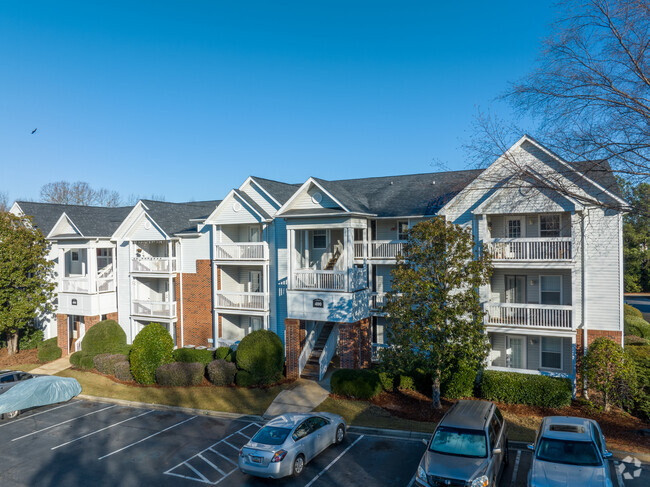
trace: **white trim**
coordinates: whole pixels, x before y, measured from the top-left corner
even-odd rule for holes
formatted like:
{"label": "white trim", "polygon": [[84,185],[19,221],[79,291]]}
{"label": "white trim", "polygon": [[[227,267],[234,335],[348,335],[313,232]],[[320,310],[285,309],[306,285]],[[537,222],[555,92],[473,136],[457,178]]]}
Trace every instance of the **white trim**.
{"label": "white trim", "polygon": [[276,199],[265,189],[263,187],[255,178],[254,176],[249,176],[245,181],[238,189],[243,191],[243,189],[248,182],[250,186],[251,184],[249,183],[255,183],[255,185],[265,193],[273,202],[277,204],[278,208],[282,206],[277,199]]}
{"label": "white trim", "polygon": [[[564,342],[563,337],[553,336],[540,336],[539,359],[539,369],[542,369],[552,371],[564,371]],[[556,368],[544,366],[542,361],[543,359],[543,338],[556,338],[560,340],[560,367]],[[553,352],[547,352],[550,353],[555,353]]]}
{"label": "white trim", "polygon": [[336,198],[316,181],[311,177],[305,182],[298,189],[277,212],[277,215],[280,215],[286,211],[288,211],[293,203],[297,197],[309,188],[311,184],[315,185],[317,187],[324,193],[329,197],[341,208],[347,213],[351,211],[347,208]]}
{"label": "white trim", "polygon": [[263,216],[244,199],[237,190],[232,189],[205,220],[204,225],[213,225],[218,224],[218,215],[223,208],[227,208],[231,201],[232,200],[236,200],[233,202],[239,204],[250,213],[260,221],[258,222],[266,221],[266,218]]}
{"label": "white trim", "polygon": [[[504,219],[504,227],[505,225],[504,231],[506,238],[526,238],[526,215],[518,215],[508,216],[506,215]],[[520,237],[510,237],[509,232],[509,221],[519,221],[520,225]]]}
{"label": "white trim", "polygon": [[144,203],[140,199],[133,207],[127,216],[123,220],[118,227],[111,236],[110,239],[114,241],[119,240],[127,240],[122,237],[127,234],[133,226],[135,222],[129,222],[129,219],[133,216],[137,221],[136,215],[138,211],[145,213],[148,209]]}
{"label": "white trim", "polygon": [[[552,212],[548,213],[541,213],[537,215],[538,232],[539,238],[557,238],[561,237],[562,229],[562,213],[556,212]],[[559,218],[558,235],[549,237],[550,236],[542,236],[541,222],[542,216],[556,216]]]}
{"label": "white trim", "polygon": [[86,238],[80,230],[68,216],[65,211],[64,211],[59,218],[48,234],[45,238],[49,240],[56,240],[56,237],[53,236],[52,233],[62,221],[64,218],[72,226],[77,233],[78,233],[79,237],[74,238]]}
{"label": "white trim", "polygon": [[[524,367],[527,367],[527,341],[528,337],[525,335],[511,335],[507,334],[505,344],[505,359],[507,364],[509,360],[509,355],[512,356],[512,353],[509,354],[508,351],[512,349],[510,343],[511,337],[522,341],[521,356],[521,362]],[[513,368],[515,367],[510,367],[506,366],[506,368]],[[512,362],[511,358],[509,362]]]}
{"label": "white trim", "polygon": [[[618,214],[618,238],[619,250],[618,254],[619,262],[619,331],[623,336],[624,328],[624,269],[623,246],[623,218],[620,212]],[[622,335],[621,345],[624,349],[624,338]]]}

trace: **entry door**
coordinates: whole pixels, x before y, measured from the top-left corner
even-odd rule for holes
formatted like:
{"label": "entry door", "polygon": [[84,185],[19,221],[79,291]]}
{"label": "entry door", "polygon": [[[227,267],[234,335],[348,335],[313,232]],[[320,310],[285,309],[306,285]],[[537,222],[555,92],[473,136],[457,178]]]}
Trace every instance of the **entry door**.
{"label": "entry door", "polygon": [[525,296],[526,276],[506,275],[505,278],[505,295],[506,303],[525,303],[526,301]]}
{"label": "entry door", "polygon": [[507,343],[506,358],[506,366],[510,368],[525,369],[526,357],[525,351],[526,341],[526,337],[518,336],[506,336]]}
{"label": "entry door", "polygon": [[261,271],[249,271],[249,287],[248,292],[262,292],[262,275]]}

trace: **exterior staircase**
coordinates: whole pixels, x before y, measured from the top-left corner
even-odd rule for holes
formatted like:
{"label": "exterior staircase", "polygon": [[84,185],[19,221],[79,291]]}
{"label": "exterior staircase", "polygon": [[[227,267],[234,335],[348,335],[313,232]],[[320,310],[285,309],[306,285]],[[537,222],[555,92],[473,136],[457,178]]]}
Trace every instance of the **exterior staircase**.
{"label": "exterior staircase", "polygon": [[334,253],[332,257],[328,262],[324,269],[325,270],[334,270],[336,264],[341,255],[341,251],[337,248]]}
{"label": "exterior staircase", "polygon": [[303,378],[318,381],[320,369],[319,360],[333,328],[333,323],[327,322],[323,327],[320,333],[309,358],[301,374],[301,378]]}

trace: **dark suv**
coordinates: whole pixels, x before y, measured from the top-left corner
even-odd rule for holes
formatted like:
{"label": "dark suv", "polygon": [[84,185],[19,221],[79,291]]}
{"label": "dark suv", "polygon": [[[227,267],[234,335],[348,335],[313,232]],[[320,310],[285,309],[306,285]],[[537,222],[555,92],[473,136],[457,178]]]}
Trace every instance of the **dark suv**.
{"label": "dark suv", "polygon": [[416,485],[433,487],[454,486],[486,487],[496,485],[503,466],[507,465],[509,460],[506,424],[501,413],[493,403],[486,401],[461,400],[454,404],[438,424],[418,467],[416,478]]}

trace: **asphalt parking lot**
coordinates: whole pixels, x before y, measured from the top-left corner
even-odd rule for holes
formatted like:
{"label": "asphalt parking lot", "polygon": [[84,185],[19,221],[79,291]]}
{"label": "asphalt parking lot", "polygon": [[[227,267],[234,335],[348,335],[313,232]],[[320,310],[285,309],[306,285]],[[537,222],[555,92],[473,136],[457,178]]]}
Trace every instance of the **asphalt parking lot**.
{"label": "asphalt parking lot", "polygon": [[[426,446],[420,441],[349,433],[341,445],[330,447],[310,463],[298,479],[267,480],[254,478],[240,473],[236,466],[239,449],[259,427],[259,423],[249,420],[236,420],[190,415],[170,411],[143,409],[98,402],[75,400],[64,404],[31,410],[14,419],[0,422],[0,486],[121,485],[196,486],[207,485],[246,486],[328,487],[357,485],[364,486],[413,486],[413,473]],[[639,487],[647,485],[650,478],[650,466],[629,461],[620,465],[612,464],[612,485]],[[512,450],[510,466],[504,471],[500,486],[524,486],[532,454],[525,450]]]}

